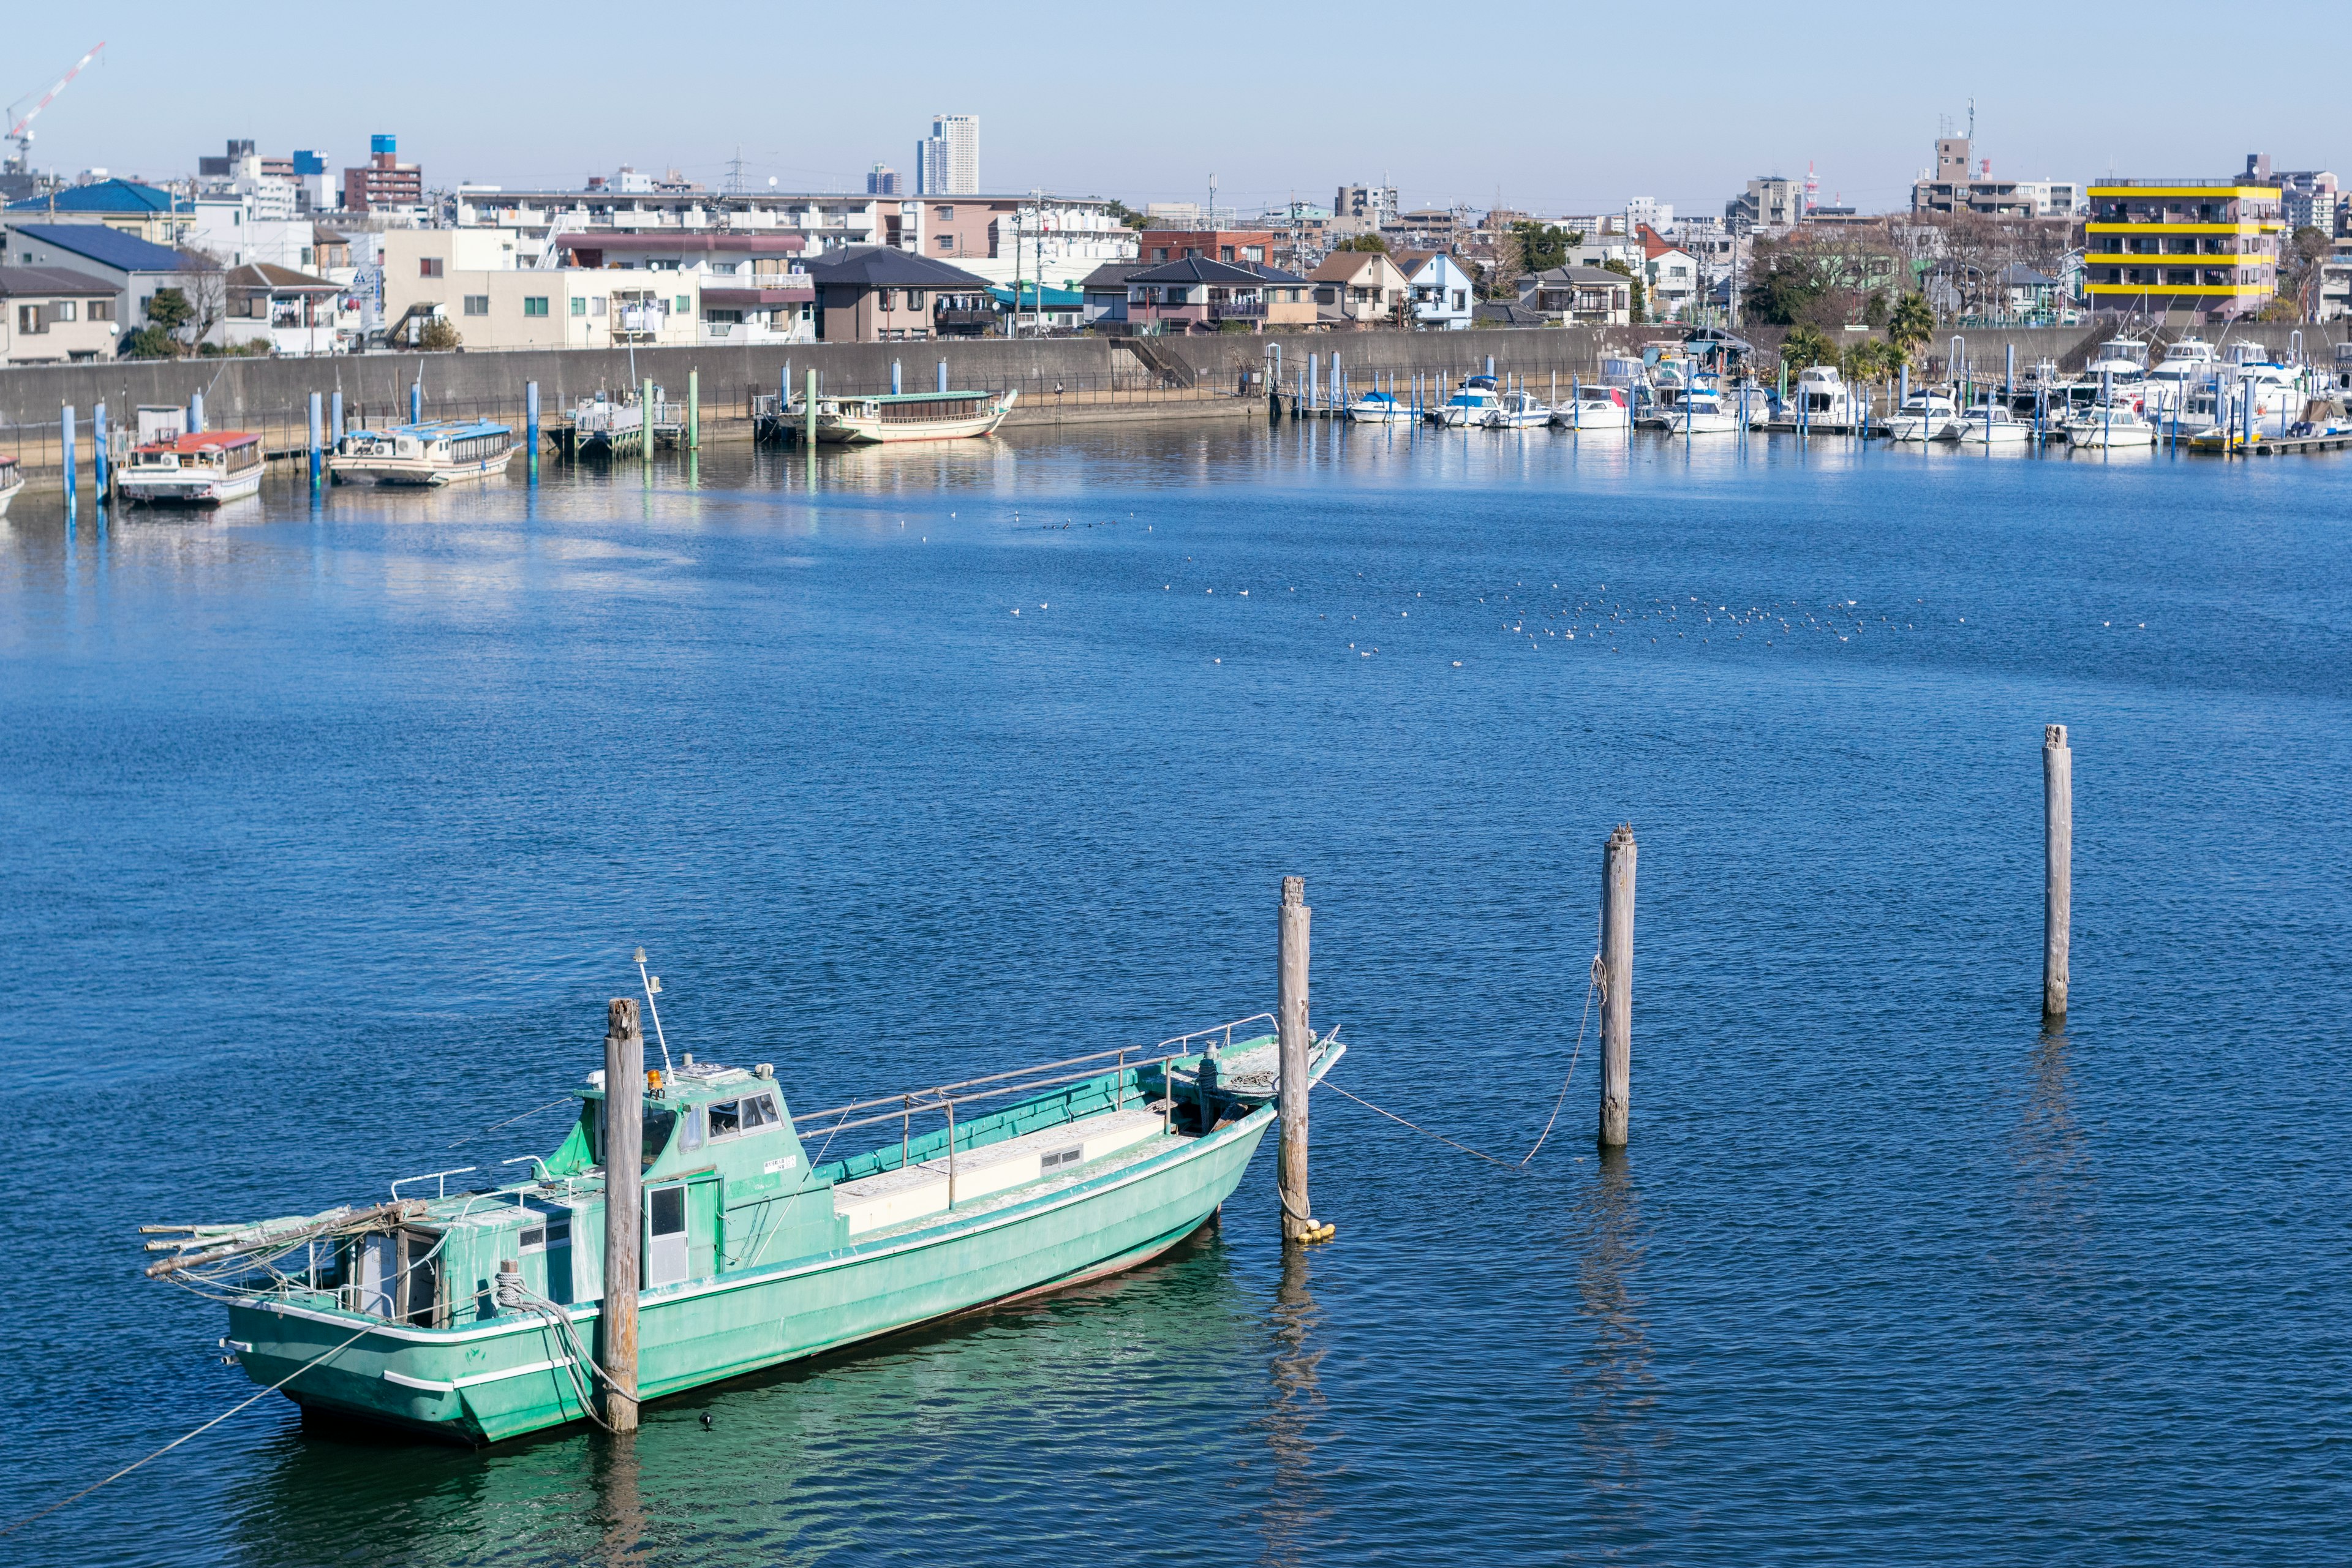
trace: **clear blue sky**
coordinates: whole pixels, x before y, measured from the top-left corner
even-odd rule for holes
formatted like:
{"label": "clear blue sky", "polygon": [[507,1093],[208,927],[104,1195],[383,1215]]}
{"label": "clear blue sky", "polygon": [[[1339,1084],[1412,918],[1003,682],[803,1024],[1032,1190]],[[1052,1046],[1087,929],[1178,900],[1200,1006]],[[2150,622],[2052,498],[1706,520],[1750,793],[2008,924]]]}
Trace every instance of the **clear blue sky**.
{"label": "clear blue sky", "polygon": [[[1244,212],[1297,194],[1325,203],[1339,182],[1394,182],[1407,205],[1503,202],[1546,213],[1616,209],[1637,194],[1711,213],[1751,174],[1817,168],[1822,193],[1871,209],[1902,205],[1944,115],[1960,122],[1976,98],[1979,151],[2001,175],[2084,179],[2102,174],[2228,174],[2258,149],[2284,169],[2352,165],[2352,129],[2319,51],[2342,49],[2344,12],[2298,0],[2262,7],[2248,49],[2191,42],[2217,26],[2213,5],[2146,0],[2116,16],[1990,5],[1856,9],[1848,20],[1814,8],[1756,4],[1499,9],[1418,5],[1024,8],[1007,21],[985,7],[917,0],[868,7],[664,5],[297,6],[263,0],[220,13],[100,2],[13,8],[0,96],[30,100],[100,37],[107,53],[37,121],[37,164],[168,176],[238,135],[274,153],[311,147],[336,167],[362,161],[371,132],[392,131],[433,184],[576,184],[625,163],[719,184],[739,146],[754,186],[856,189],[877,159],[905,171],[933,111],[980,114],[983,186],[1113,195],[1136,202],[1202,196],[1209,174]],[[772,38],[748,18],[773,16]]]}

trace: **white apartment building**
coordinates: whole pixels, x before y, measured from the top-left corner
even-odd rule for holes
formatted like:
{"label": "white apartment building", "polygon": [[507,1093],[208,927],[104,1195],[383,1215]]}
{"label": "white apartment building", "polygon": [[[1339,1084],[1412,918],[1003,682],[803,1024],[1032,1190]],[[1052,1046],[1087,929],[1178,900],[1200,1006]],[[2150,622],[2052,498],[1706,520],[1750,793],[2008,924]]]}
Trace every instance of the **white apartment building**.
{"label": "white apartment building", "polygon": [[594,228],[637,232],[792,232],[803,237],[812,256],[820,247],[878,244],[916,250],[923,241],[924,203],[912,199],[864,194],[762,192],[724,193],[699,189],[622,191],[602,182],[580,190],[464,189],[450,203],[450,220],[457,227],[509,229],[543,249],[558,233]]}
{"label": "white apartment building", "polygon": [[974,114],[945,114],[934,116],[930,135],[917,143],[918,194],[927,195],[966,195],[979,193],[979,118]]}

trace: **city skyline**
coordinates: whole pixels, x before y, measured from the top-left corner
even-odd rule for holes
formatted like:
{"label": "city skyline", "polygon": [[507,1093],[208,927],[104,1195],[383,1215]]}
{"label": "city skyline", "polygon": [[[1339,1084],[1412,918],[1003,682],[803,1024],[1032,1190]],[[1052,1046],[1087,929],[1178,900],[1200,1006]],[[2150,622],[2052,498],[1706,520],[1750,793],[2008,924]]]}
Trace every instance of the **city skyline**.
{"label": "city skyline", "polygon": [[[1475,42],[1435,40],[1405,55],[1323,37],[1299,19],[1271,19],[1265,46],[1282,58],[1292,43],[1329,65],[1303,93],[1316,112],[1265,111],[1258,81],[1219,89],[1164,72],[1187,108],[1163,122],[1137,116],[1134,102],[1156,82],[1152,66],[1088,75],[1077,47],[964,37],[935,65],[915,60],[880,93],[823,72],[794,90],[791,121],[782,120],[763,62],[701,50],[634,57],[623,80],[591,25],[553,39],[519,19],[426,4],[420,16],[461,18],[487,58],[530,58],[540,68],[496,75],[494,91],[459,69],[435,79],[290,73],[263,99],[228,90],[250,61],[231,37],[173,34],[164,48],[160,7],[121,5],[24,18],[2,93],[27,106],[99,37],[108,52],[36,122],[35,164],[69,177],[91,166],[157,179],[188,173],[226,137],[249,137],[275,154],[309,147],[337,167],[363,162],[369,135],[389,130],[433,183],[572,188],[625,164],[723,186],[739,151],[751,185],[857,192],[877,161],[898,168],[941,106],[987,121],[991,150],[980,188],[1113,195],[1130,202],[1202,200],[1214,171],[1223,204],[1250,213],[1358,183],[1398,186],[1407,205],[1502,205],[1545,213],[1615,210],[1640,195],[1704,216],[1760,174],[1818,176],[1822,197],[1874,211],[1902,208],[1940,129],[1963,129],[1974,97],[1979,152],[2001,176],[2083,182],[2108,174],[2228,174],[2258,151],[2284,168],[2332,167],[2338,130],[2324,104],[2230,78],[2202,90],[2197,115],[2125,113],[2115,83],[2159,81],[2179,68],[2169,42],[2110,41],[2095,63],[2036,55],[1950,58],[1948,20],[1888,16],[1834,64],[1778,18],[1712,4],[1685,8],[1723,54],[1750,68],[1737,82],[1696,67],[1686,83],[1567,65],[1537,52],[1500,58]],[[2158,39],[2196,14],[2160,0],[2144,16]],[[626,112],[578,115],[583,83],[630,105]],[[2292,3],[2273,16],[2284,32],[2335,14]],[[265,2],[253,16],[264,33],[294,8]],[[1475,89],[1463,96],[1430,90],[1452,70]],[[1432,138],[1432,116],[1477,133]],[[1349,84],[1333,114],[1327,80]],[[583,16],[635,15],[591,4]]]}

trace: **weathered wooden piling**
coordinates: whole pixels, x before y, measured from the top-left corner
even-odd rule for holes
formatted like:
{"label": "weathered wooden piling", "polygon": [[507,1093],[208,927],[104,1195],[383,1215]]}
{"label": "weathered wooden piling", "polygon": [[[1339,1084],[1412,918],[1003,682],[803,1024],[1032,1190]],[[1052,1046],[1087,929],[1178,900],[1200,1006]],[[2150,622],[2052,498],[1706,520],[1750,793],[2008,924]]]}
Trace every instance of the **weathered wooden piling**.
{"label": "weathered wooden piling", "polygon": [[1630,1095],[1631,1008],[1637,847],[1631,824],[1620,824],[1605,843],[1601,908],[1601,943],[1598,967],[1601,994],[1601,1077],[1598,1142],[1602,1148],[1622,1148],[1628,1142]]}
{"label": "weathered wooden piling", "polygon": [[1308,1194],[1309,1102],[1309,932],[1311,911],[1303,902],[1303,877],[1284,877],[1281,883],[1278,937],[1277,1007],[1280,1139],[1277,1174],[1282,1234],[1286,1242],[1303,1241],[1320,1229],[1312,1215]]}
{"label": "weathered wooden piling", "polygon": [[2071,856],[2072,821],[2071,754],[2064,725],[2046,725],[2043,761],[2045,805],[2045,910],[2043,1011],[2046,1016],[2062,1016],[2067,1012],[2071,926]]}
{"label": "weathered wooden piling", "polygon": [[606,1422],[615,1431],[632,1431],[638,1426],[637,1375],[639,1254],[641,1182],[641,1097],[646,1088],[643,1041],[636,1000],[615,997],[608,1004],[608,1032],[605,1042],[604,1163],[605,1175],[605,1234],[603,1297],[599,1313],[600,1361],[612,1381],[605,1393]]}

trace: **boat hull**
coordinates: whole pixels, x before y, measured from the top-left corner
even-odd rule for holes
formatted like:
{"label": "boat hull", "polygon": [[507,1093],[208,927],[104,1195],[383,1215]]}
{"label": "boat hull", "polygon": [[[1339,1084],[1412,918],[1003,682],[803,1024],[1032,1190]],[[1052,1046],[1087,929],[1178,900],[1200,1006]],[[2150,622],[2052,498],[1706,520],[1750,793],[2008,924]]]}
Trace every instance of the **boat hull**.
{"label": "boat hull", "polygon": [[332,483],[371,482],[381,486],[436,487],[504,474],[519,447],[510,447],[497,456],[468,463],[437,465],[420,459],[358,458],[335,458],[329,460],[328,468]]}
{"label": "boat hull", "polygon": [[0,519],[5,519],[10,502],[25,487],[23,479],[13,476],[0,482]]}
{"label": "boat hull", "polygon": [[119,494],[126,501],[147,505],[214,506],[257,494],[261,486],[262,468],[257,464],[245,472],[220,478],[179,479],[138,476],[135,470],[123,469],[117,482]]}
{"label": "boat hull", "polygon": [[[1011,1299],[1065,1287],[1142,1263],[1199,1228],[1231,1194],[1276,1116],[1269,1104],[1205,1137],[1167,1141],[1174,1145],[1070,1187],[995,1208],[982,1207],[793,1263],[646,1290],[640,1295],[639,1395],[649,1401]],[[471,1328],[439,1330],[360,1323],[356,1316],[264,1300],[230,1307],[231,1340],[249,1374],[266,1385],[292,1375],[284,1391],[302,1405],[465,1443],[489,1443],[585,1418],[559,1335],[536,1319],[507,1317]],[[581,1342],[594,1346],[597,1307],[569,1309]]]}
{"label": "boat hull", "polygon": [[896,421],[826,410],[821,399],[815,436],[821,444],[865,445],[909,443],[978,437],[992,435],[1011,410],[1018,395],[1008,395],[981,415],[954,419]]}

